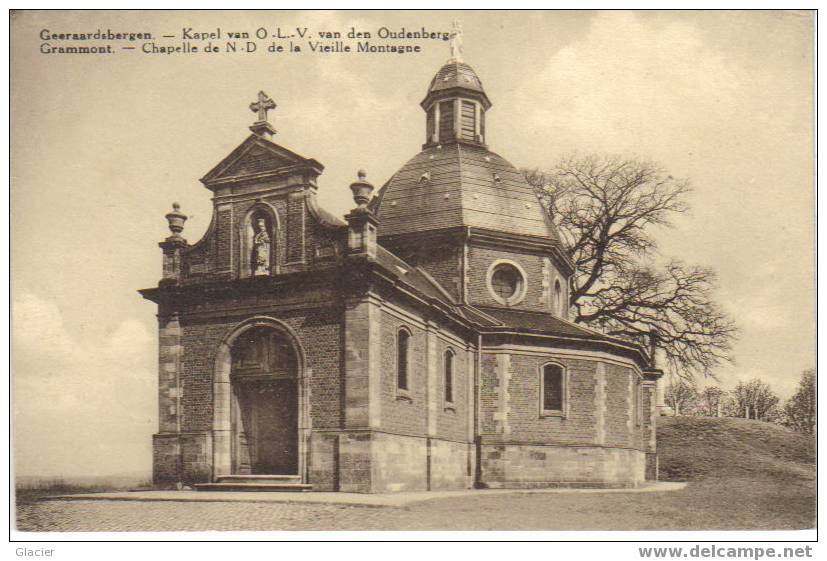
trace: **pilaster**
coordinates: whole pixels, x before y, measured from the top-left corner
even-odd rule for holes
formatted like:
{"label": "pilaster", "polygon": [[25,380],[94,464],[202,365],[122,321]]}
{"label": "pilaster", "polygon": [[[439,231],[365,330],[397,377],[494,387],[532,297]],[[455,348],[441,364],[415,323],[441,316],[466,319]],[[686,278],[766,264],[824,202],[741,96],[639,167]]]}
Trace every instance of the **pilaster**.
{"label": "pilaster", "polygon": [[498,388],[498,409],[493,416],[495,423],[499,425],[499,432],[502,437],[506,437],[510,435],[509,415],[510,411],[510,407],[509,384],[511,376],[511,354],[500,353],[496,355],[497,364],[496,369]]}
{"label": "pilaster", "polygon": [[173,313],[159,317],[159,433],[180,433],[180,366],[182,350],[181,341],[182,332],[178,313]]}
{"label": "pilaster", "polygon": [[604,446],[606,438],[606,410],[607,406],[606,401],[606,391],[607,385],[605,367],[604,363],[600,362],[596,363],[595,384],[595,444]]}
{"label": "pilaster", "polygon": [[438,414],[442,402],[442,398],[438,381],[439,355],[438,351],[437,334],[438,327],[433,321],[428,321],[426,335],[426,370],[427,414],[427,436],[432,437],[437,436],[437,424]]}
{"label": "pilaster", "polygon": [[369,295],[346,303],[344,334],[345,343],[344,424],[346,428],[381,428],[381,318],[380,299]]}
{"label": "pilaster", "polygon": [[658,397],[658,381],[664,373],[660,370],[654,368],[644,371],[641,392],[641,406],[648,414],[643,416],[642,425],[643,446],[646,454],[645,480],[657,480],[659,471],[657,451],[657,437]]}

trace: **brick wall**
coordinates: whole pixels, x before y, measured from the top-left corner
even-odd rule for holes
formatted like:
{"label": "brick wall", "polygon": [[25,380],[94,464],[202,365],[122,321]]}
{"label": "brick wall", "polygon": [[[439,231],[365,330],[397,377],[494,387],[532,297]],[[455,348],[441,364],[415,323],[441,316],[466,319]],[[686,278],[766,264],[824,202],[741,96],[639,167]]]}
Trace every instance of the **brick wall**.
{"label": "brick wall", "polygon": [[[552,355],[525,355],[513,353],[489,353],[482,355],[480,419],[484,440],[532,443],[585,445],[594,444],[616,447],[643,449],[645,445],[643,436],[644,426],[636,423],[631,398],[637,387],[637,375],[630,367],[590,360]],[[567,372],[567,413],[563,416],[545,416],[540,413],[541,366],[550,360],[563,365]]]}
{"label": "brick wall", "polygon": [[342,355],[341,342],[341,312],[335,308],[316,308],[311,310],[286,312],[277,317],[286,323],[295,330],[304,347],[307,368],[311,369],[309,383],[311,423],[314,428],[332,428],[341,426],[341,395],[342,391],[341,382]]}
{"label": "brick wall", "polygon": [[305,229],[306,219],[309,218],[305,203],[304,194],[295,192],[288,195],[287,204],[287,221],[285,229],[286,233],[285,246],[286,244],[286,263],[304,262],[306,253],[305,242]]}
{"label": "brick wall", "polygon": [[[426,374],[425,363],[426,334],[424,329],[384,312],[381,315],[381,419],[380,423],[383,430],[388,432],[415,435],[426,435],[427,427]],[[405,398],[397,390],[397,333],[402,326],[406,327],[412,335],[409,344],[408,390]]]}
{"label": "brick wall", "polygon": [[547,357],[511,355],[511,379],[509,385],[509,424],[511,431],[511,438],[518,441],[550,443],[565,443],[590,444],[594,442],[596,432],[595,397],[595,375],[596,363],[590,361],[565,359],[554,361],[564,365],[568,373],[568,413],[566,417],[540,416],[540,373],[542,365],[548,361]]}
{"label": "brick wall", "polygon": [[630,442],[630,425],[633,426],[632,405],[630,398],[629,386],[633,373],[627,369],[617,365],[606,365],[606,444],[612,446],[631,446],[635,443]]}
{"label": "brick wall", "polygon": [[[277,220],[271,232],[275,263],[281,270],[290,262],[289,270],[306,268],[316,262],[327,262],[343,254],[345,241],[345,229],[329,229],[319,224],[311,215],[305,200],[306,192],[294,192],[290,194],[285,193],[267,195],[257,200],[249,197],[241,198],[234,202],[223,202],[215,208],[211,224],[203,238],[183,252],[183,284],[193,284],[217,278],[236,278],[249,276],[249,252],[251,251],[247,221],[249,212],[258,201],[266,203],[276,215]],[[254,185],[246,190],[264,189],[268,185]]]}
{"label": "brick wall", "polygon": [[182,342],[182,431],[207,430],[212,429],[212,382],[214,362],[218,346],[234,326],[248,317],[264,314],[283,321],[296,331],[305,351],[306,366],[310,371],[309,386],[312,421],[315,428],[340,427],[341,419],[341,324],[340,312],[335,308],[276,312],[256,312],[244,317],[235,317],[230,320],[201,321],[194,323],[184,323]]}
{"label": "brick wall", "polygon": [[215,261],[216,267],[216,272],[232,271],[232,265],[231,261],[232,257],[233,225],[233,208],[229,205],[224,205],[216,209],[216,239],[215,243],[216,253]]}
{"label": "brick wall", "polygon": [[[429,410],[427,386],[429,382],[427,375],[427,330],[411,322],[407,322],[384,311],[381,315],[381,429],[386,432],[412,435],[427,435],[429,416],[434,416],[436,429],[432,436],[459,441],[467,442],[469,408],[473,397],[468,394],[468,357],[466,351],[455,342],[446,340],[437,332],[432,336],[435,341],[435,349],[432,355],[434,375],[431,381],[434,385],[432,398],[434,402]],[[412,336],[409,342],[410,360],[408,374],[408,391],[403,393],[397,392],[397,333],[402,326],[409,330]],[[453,385],[453,404],[445,403],[444,353],[449,348],[454,352]]]}
{"label": "brick wall", "polygon": [[214,362],[219,344],[237,322],[217,320],[209,323],[188,324],[186,314],[182,314],[183,335],[182,339],[181,398],[181,431],[203,431],[212,429],[213,419],[213,378]]}
{"label": "brick wall", "polygon": [[479,408],[480,430],[481,434],[499,434],[503,433],[502,418],[500,411],[500,395],[507,389],[503,387],[497,371],[498,365],[496,356],[492,354],[484,354],[481,358],[480,375],[480,399]]}
{"label": "brick wall", "polygon": [[[568,374],[568,415],[564,417],[554,416],[540,416],[540,368],[552,357],[522,355],[485,353],[482,358],[481,403],[482,432],[504,438],[527,442],[589,444],[594,442],[596,435],[595,373],[596,362],[555,357],[554,361],[566,367]],[[507,368],[507,381],[505,373],[503,368]]]}
{"label": "brick wall", "polygon": [[420,248],[416,255],[416,263],[428,272],[450,294],[456,299],[460,299],[462,270],[461,246],[450,244],[433,245],[429,244],[424,249]]}
{"label": "brick wall", "polygon": [[515,262],[525,271],[527,287],[524,299],[511,308],[551,312],[551,304],[548,286],[543,286],[544,279],[553,286],[553,280],[558,274],[550,262],[545,263],[542,257],[537,255],[516,253],[495,249],[476,247],[472,245],[468,249],[469,275],[467,283],[468,301],[472,304],[491,306],[502,306],[491,295],[487,285],[487,274],[492,263],[501,259],[505,259]]}
{"label": "brick wall", "polygon": [[[216,213],[214,210],[209,227],[200,241],[189,240],[191,245],[182,253],[182,260],[183,282],[192,281],[203,278],[205,274],[212,273],[216,268],[215,262],[216,226],[217,218]],[[187,235],[186,229],[183,235]]]}
{"label": "brick wall", "polygon": [[[467,365],[468,357],[464,348],[438,337],[436,359],[436,396],[437,404],[436,411],[437,417],[436,424],[437,428],[436,436],[457,441],[467,441],[468,408],[473,405],[472,396],[468,395],[468,377]],[[449,348],[453,353],[453,403],[445,403],[445,372],[444,359],[445,353]]]}
{"label": "brick wall", "polygon": [[[311,426],[317,428],[339,428],[342,422],[342,394],[341,379],[342,357],[341,334],[341,310],[335,306],[320,308],[276,311],[273,306],[266,306],[259,297],[259,307],[246,313],[227,316],[222,313],[224,306],[235,307],[239,302],[228,301],[202,302],[196,306],[198,319],[189,318],[187,309],[181,312],[180,361],[181,408],[180,413],[181,430],[183,434],[198,433],[205,435],[212,431],[214,414],[213,377],[218,346],[237,324],[250,317],[265,315],[281,320],[295,331],[305,351],[308,397]],[[182,469],[187,480],[199,481],[209,477],[212,459],[211,440],[205,443],[204,439],[183,441],[165,439],[159,434],[155,439],[154,478],[159,481],[177,480],[177,458],[180,454],[184,461]],[[162,346],[161,363],[161,385],[159,389],[160,404],[164,413],[162,430],[175,431],[169,409],[175,406],[171,382],[164,378],[169,351]]]}

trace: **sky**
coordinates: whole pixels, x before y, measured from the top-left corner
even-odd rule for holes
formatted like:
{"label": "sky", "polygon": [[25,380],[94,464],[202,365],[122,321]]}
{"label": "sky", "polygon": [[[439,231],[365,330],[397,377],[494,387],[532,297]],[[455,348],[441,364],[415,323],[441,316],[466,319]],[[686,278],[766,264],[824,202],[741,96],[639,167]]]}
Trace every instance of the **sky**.
{"label": "sky", "polygon": [[519,167],[549,167],[565,154],[612,153],[655,160],[674,176],[690,180],[692,213],[677,217],[672,228],[655,232],[662,255],[713,268],[719,273],[718,301],[735,319],[741,332],[734,348],[735,364],[717,370],[721,386],[760,376],[785,398],[792,394],[802,370],[815,365],[813,86],[813,18],[806,12],[351,12],[25,12],[14,14],[11,25],[13,418],[17,475],[103,475],[151,471],[151,436],[157,429],[157,325],[154,306],[135,291],[156,285],[161,275],[161,252],[156,243],[168,235],[164,215],[176,200],[189,218],[183,235],[193,244],[204,234],[211,217],[210,193],[197,181],[247,137],[254,116],[248,106],[262,89],[279,105],[271,114],[277,143],[326,165],[319,189],[320,204],[341,216],[354,206],[348,186],[362,168],[377,187],[419,151],[425,135],[421,102],[432,76],[450,55],[447,41],[423,40],[421,53],[400,55],[281,53],[157,54],[121,50],[111,55],[40,54],[42,30],[73,33],[103,29],[177,35],[163,44],[179,44],[184,27],[203,32],[308,27],[308,32],[392,29],[448,32],[455,17],[464,28],[464,59],[475,68],[493,104],[486,121],[489,147]]}

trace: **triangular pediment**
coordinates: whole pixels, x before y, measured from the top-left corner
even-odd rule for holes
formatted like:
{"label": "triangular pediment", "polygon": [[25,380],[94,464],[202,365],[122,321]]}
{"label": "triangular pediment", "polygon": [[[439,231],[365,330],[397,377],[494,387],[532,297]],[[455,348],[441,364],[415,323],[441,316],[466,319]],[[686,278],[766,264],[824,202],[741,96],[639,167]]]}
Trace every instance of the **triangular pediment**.
{"label": "triangular pediment", "polygon": [[235,181],[247,178],[273,175],[300,168],[306,168],[316,170],[319,174],[324,167],[316,160],[305,158],[271,141],[253,134],[204,176],[201,181],[207,185],[229,181]]}

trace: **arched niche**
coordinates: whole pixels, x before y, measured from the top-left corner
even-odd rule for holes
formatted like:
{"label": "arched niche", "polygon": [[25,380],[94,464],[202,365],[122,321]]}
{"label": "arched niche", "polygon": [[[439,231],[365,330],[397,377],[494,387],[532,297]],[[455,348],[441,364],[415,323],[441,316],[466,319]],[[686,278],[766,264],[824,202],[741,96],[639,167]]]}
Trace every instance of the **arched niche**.
{"label": "arched niche", "polygon": [[[280,239],[280,226],[277,212],[272,206],[263,201],[257,201],[245,214],[240,226],[239,239],[240,239],[239,278],[245,278],[256,276],[266,276],[278,274],[278,251]],[[266,246],[262,243],[263,239],[267,239]]]}

